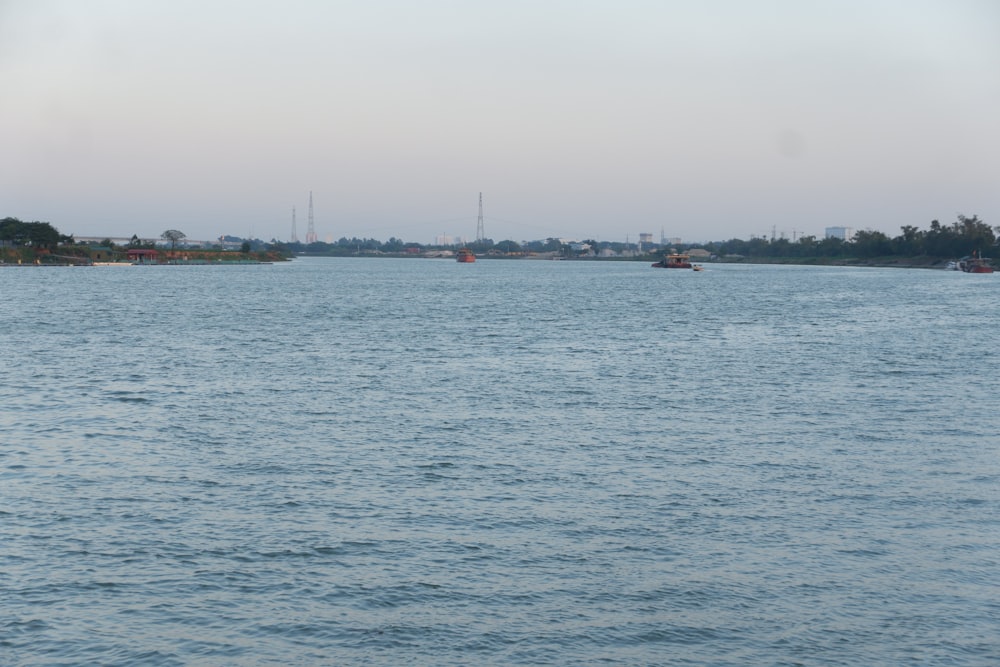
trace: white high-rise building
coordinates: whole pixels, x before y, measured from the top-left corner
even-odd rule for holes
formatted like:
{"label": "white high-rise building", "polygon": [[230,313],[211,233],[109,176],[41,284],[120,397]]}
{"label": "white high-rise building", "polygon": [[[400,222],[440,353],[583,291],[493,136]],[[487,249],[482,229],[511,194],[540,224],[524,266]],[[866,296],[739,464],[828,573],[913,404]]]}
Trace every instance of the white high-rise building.
{"label": "white high-rise building", "polygon": [[854,236],[853,228],[840,226],[825,227],[825,238],[837,238],[843,241],[850,241]]}

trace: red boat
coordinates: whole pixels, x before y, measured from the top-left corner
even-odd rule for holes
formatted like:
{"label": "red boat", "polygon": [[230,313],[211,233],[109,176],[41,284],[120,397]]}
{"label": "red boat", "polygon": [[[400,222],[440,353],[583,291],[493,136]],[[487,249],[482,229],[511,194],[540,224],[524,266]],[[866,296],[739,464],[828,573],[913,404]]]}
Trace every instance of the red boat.
{"label": "red boat", "polygon": [[988,274],[994,273],[994,268],[992,267],[990,258],[984,258],[979,256],[975,251],[971,257],[965,257],[959,260],[958,264],[958,268],[964,272]]}
{"label": "red boat", "polygon": [[456,260],[461,263],[472,263],[476,261],[475,254],[468,248],[461,248],[456,255]]}
{"label": "red boat", "polygon": [[692,269],[693,265],[690,261],[689,255],[683,254],[668,254],[661,260],[650,265],[654,268],[669,268]]}

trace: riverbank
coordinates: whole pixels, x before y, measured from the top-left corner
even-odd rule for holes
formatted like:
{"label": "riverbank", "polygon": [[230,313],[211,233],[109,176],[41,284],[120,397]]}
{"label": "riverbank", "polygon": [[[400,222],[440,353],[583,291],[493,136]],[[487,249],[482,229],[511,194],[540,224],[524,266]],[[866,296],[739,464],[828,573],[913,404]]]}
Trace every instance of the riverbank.
{"label": "riverbank", "polygon": [[230,265],[267,264],[288,261],[292,258],[286,254],[272,250],[247,253],[232,251],[190,249],[181,250],[143,251],[141,258],[125,249],[98,249],[85,246],[61,246],[54,251],[21,246],[0,248],[0,266],[120,266],[143,265]]}
{"label": "riverbank", "polygon": [[929,257],[891,257],[863,258],[742,258],[735,260],[720,259],[712,260],[706,260],[706,263],[766,264],[820,266],[840,266],[886,268],[904,268],[945,269],[949,261],[953,260]]}

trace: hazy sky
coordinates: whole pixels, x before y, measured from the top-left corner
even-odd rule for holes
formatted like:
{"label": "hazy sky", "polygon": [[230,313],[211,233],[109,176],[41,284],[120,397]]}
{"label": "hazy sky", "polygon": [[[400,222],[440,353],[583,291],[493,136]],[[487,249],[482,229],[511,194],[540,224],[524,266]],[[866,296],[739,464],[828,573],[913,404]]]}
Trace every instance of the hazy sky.
{"label": "hazy sky", "polygon": [[298,238],[305,239],[309,191],[315,199],[315,228],[320,239],[359,236],[431,243],[439,233],[475,238],[479,192],[483,192],[486,235],[494,240],[557,237],[635,240],[640,231],[703,241],[777,233],[822,235],[825,226],[844,225],[897,235],[902,224],[952,223],[961,212],[1000,226],[1000,3],[992,0],[714,0],[683,2],[667,0],[363,0],[232,0],[0,0],[0,215],[47,221],[77,236],[155,236],[172,227],[197,240],[232,235],[289,239],[292,207],[298,208]]}

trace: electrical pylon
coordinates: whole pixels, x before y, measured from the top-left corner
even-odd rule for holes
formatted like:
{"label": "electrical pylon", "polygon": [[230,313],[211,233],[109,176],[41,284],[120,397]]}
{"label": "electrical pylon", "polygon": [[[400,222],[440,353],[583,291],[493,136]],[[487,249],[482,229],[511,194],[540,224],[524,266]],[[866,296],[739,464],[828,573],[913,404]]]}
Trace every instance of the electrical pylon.
{"label": "electrical pylon", "polygon": [[315,243],[317,240],[317,236],[315,230],[314,224],[313,201],[312,191],[310,191],[309,199],[308,220],[308,228],[306,238],[306,244]]}
{"label": "electrical pylon", "polygon": [[479,196],[479,210],[476,237],[476,242],[481,243],[485,241],[484,221],[483,212],[483,207],[482,194],[480,191]]}

